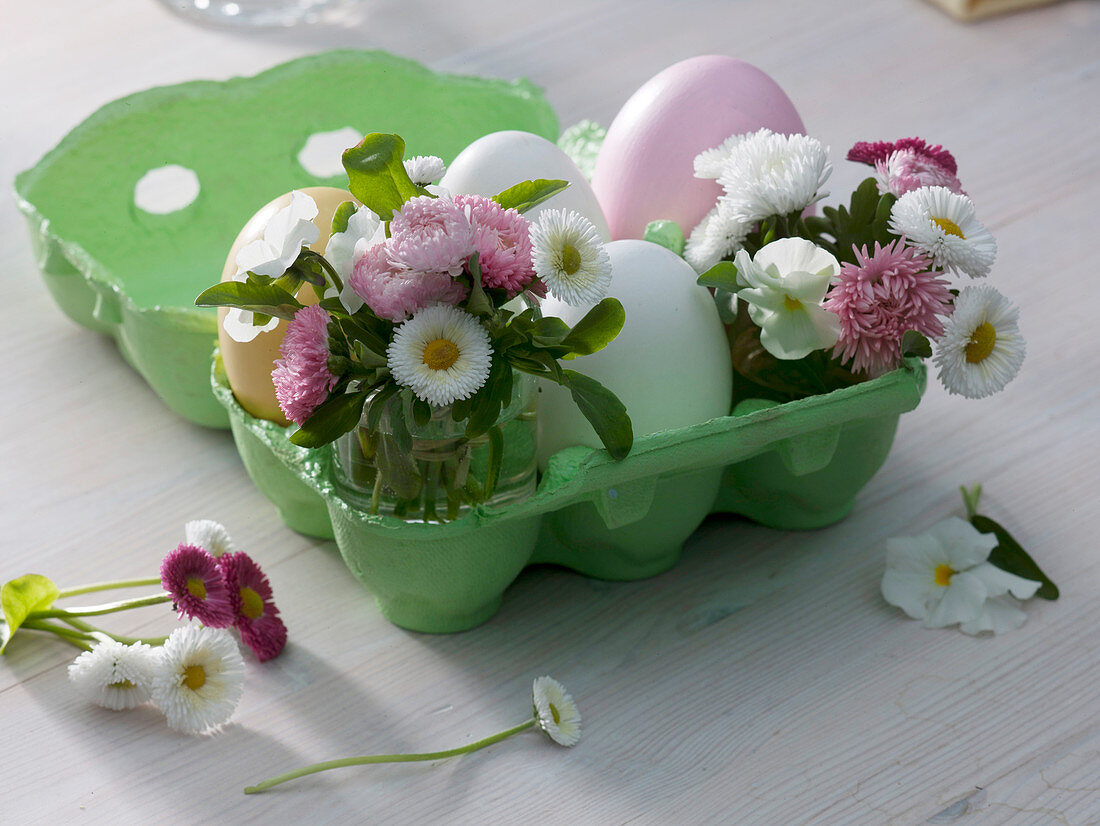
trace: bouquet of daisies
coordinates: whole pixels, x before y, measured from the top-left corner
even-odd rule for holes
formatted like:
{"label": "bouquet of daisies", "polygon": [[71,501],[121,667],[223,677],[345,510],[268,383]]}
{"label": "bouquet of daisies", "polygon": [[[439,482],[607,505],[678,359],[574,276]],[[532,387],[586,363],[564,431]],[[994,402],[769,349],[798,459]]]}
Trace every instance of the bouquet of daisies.
{"label": "bouquet of daisies", "polygon": [[690,234],[683,255],[700,274],[699,283],[713,288],[730,327],[735,371],[756,393],[782,401],[828,391],[895,370],[907,356],[932,357],[947,391],[977,399],[1001,390],[1018,372],[1026,350],[1018,326],[1018,310],[993,287],[955,284],[989,275],[997,247],[958,180],[956,162],[950,152],[914,137],[893,142],[857,143],[846,156],[875,170],[852,194],[848,206],[823,207],[819,216],[806,209],[829,194],[822,190],[831,172],[828,151],[818,140],[802,135],[780,135],[763,128],[756,133],[733,136],[695,158],[695,177],[717,180],[724,190],[716,205]]}
{"label": "bouquet of daisies", "polygon": [[[232,307],[224,326],[233,338],[249,338],[279,318],[290,320],[273,377],[280,408],[299,427],[289,438],[296,445],[315,449],[355,430],[360,458],[369,459],[375,488],[369,509],[378,512],[379,492],[388,491],[397,499],[397,515],[420,510],[426,520],[454,518],[462,508],[488,499],[504,462],[504,436],[498,420],[514,396],[514,374],[529,374],[565,386],[611,455],[618,460],[628,454],[633,442],[631,422],[619,398],[596,381],[562,365],[560,361],[596,352],[616,337],[625,320],[622,304],[606,295],[611,279],[609,259],[593,225],[577,213],[548,210],[533,224],[522,214],[567,187],[566,181],[526,180],[492,197],[449,194],[430,183],[444,175],[443,161],[430,157],[404,158],[404,142],[398,135],[374,133],[342,155],[354,200],[337,209],[324,256],[307,248],[318,239],[316,204],[304,193],[294,192],[291,203],[271,220],[264,238],[243,248],[238,258],[239,277],[207,289],[196,304]],[[567,303],[595,305],[572,329],[558,318],[540,316],[537,300],[550,290]],[[460,438],[414,445],[414,430],[442,420],[464,425]],[[306,307],[294,296],[307,281],[323,299]],[[472,448],[484,446],[480,480],[470,470]],[[447,515],[435,514],[434,498],[442,489]]]}

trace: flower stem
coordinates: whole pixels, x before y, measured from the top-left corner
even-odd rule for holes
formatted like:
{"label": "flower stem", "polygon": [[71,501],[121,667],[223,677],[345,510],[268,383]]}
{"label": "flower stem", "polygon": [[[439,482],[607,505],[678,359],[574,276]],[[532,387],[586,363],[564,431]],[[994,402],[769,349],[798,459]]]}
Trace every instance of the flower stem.
{"label": "flower stem", "polygon": [[135,587],[143,587],[162,584],[160,577],[103,582],[61,590],[57,599],[107,590]]}
{"label": "flower stem", "polygon": [[91,634],[112,639],[124,645],[132,645],[136,643],[141,643],[153,646],[160,646],[167,640],[167,636],[153,637],[133,637],[107,632],[73,617],[67,617],[62,620],[74,628]]}
{"label": "flower stem", "polygon": [[967,513],[968,520],[973,520],[976,514],[982,491],[982,484],[978,484],[968,489],[964,486],[960,486],[960,490]]}
{"label": "flower stem", "polygon": [[27,620],[21,626],[26,629],[53,633],[66,642],[85,651],[91,650],[89,643],[95,639],[92,635],[43,621]]}
{"label": "flower stem", "polygon": [[534,717],[518,725],[465,746],[438,752],[406,754],[390,754],[370,755],[333,760],[318,763],[276,776],[244,789],[244,794],[253,794],[261,792],[274,786],[297,778],[331,769],[367,764],[430,761],[456,756],[478,750],[498,742],[534,726],[537,721]]}
{"label": "flower stem", "polygon": [[93,606],[80,607],[69,609],[50,609],[30,612],[28,619],[62,618],[92,616],[97,616],[135,608],[161,604],[172,601],[172,597],[168,594],[161,594],[152,596]]}

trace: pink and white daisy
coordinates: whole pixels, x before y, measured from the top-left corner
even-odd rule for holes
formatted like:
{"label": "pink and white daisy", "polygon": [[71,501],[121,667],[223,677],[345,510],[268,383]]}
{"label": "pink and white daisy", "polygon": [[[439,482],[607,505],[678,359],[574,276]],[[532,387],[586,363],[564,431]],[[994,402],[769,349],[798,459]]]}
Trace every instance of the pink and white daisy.
{"label": "pink and white daisy", "polygon": [[287,630],[274,603],[272,589],[268,580],[258,565],[244,551],[221,556],[217,562],[225,581],[234,616],[233,622],[239,631],[243,642],[251,648],[261,662],[277,656],[284,648],[287,638]]}
{"label": "pink and white daisy", "polygon": [[960,180],[944,167],[929,159],[925,156],[911,150],[897,150],[886,158],[875,163],[876,177],[880,193],[890,193],[899,197],[908,192],[928,186],[942,186],[957,194],[963,193]]}
{"label": "pink and white daisy", "polygon": [[396,262],[391,253],[391,240],[368,248],[358,260],[348,283],[351,288],[370,308],[379,317],[395,322],[403,322],[425,307],[438,303],[454,306],[466,297],[468,288],[453,278],[449,272],[435,271],[421,272],[411,271]]}
{"label": "pink and white daisy", "polygon": [[952,154],[940,145],[930,146],[921,138],[902,138],[897,141],[858,142],[848,151],[847,160],[874,166],[885,161],[892,155],[900,152],[909,153],[921,159],[924,164],[936,167],[953,176],[957,174],[957,164]]}
{"label": "pink and white daisy", "polygon": [[198,546],[182,543],[162,560],[160,571],[162,586],[172,597],[180,618],[188,617],[212,628],[224,628],[233,624],[234,612],[222,573],[215,558]]}
{"label": "pink and white daisy", "polygon": [[895,369],[901,362],[901,342],[905,331],[914,330],[930,338],[941,335],[943,331],[941,316],[950,315],[952,297],[946,280],[930,270],[932,261],[919,250],[895,241],[883,248],[877,243],[870,255],[866,246],[856,252],[857,264],[844,264],[822,307],[840,317],[840,334],[833,355],[843,361],[851,360],[851,370],[875,377]]}
{"label": "pink and white daisy", "polygon": [[524,291],[535,276],[529,222],[515,209],[505,209],[491,199],[477,195],[458,195],[454,202],[465,210],[473,230],[475,247],[479,255],[483,287],[504,289],[510,298]]}
{"label": "pink and white daisy", "polygon": [[430,196],[418,196],[405,202],[394,215],[390,225],[391,238],[387,248],[390,259],[395,267],[422,273],[446,273],[452,276],[459,275],[475,248],[475,238],[467,213],[457,203],[446,198],[434,198]]}
{"label": "pink and white daisy", "polygon": [[327,397],[337,380],[328,367],[329,352],[328,333],[329,314],[319,306],[313,305],[298,310],[289,325],[280,347],[283,358],[276,360],[272,376],[278,403],[288,419],[300,425],[304,423]]}

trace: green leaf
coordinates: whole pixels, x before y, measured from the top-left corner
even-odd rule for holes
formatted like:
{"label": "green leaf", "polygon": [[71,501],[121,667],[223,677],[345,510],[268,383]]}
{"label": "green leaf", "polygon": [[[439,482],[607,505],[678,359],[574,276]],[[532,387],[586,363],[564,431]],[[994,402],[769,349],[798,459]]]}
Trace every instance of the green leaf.
{"label": "green leaf", "polygon": [[924,335],[914,330],[908,330],[903,335],[901,343],[902,356],[917,356],[923,358],[928,358],[932,356],[932,351],[930,342]]}
{"label": "green leaf", "polygon": [[872,225],[873,239],[883,246],[889,244],[895,237],[889,227],[893,207],[897,200],[896,196],[888,192],[881,196],[875,214]]}
{"label": "green leaf", "polygon": [[382,435],[379,440],[379,445],[375,459],[383,484],[392,490],[399,499],[412,500],[419,496],[423,480],[420,474],[418,465],[408,450],[404,450],[399,446],[395,437],[388,435]]}
{"label": "green leaf", "polygon": [[413,183],[403,165],[405,146],[403,139],[396,134],[372,133],[365,136],[358,145],[345,151],[342,156],[343,165],[349,177],[349,189],[358,200],[385,221],[390,221],[394,211],[399,210],[406,201],[416,196],[429,194],[426,190]]}
{"label": "green leaf", "polygon": [[545,201],[568,187],[568,181],[551,179],[535,179],[521,182],[501,192],[492,199],[506,209],[513,208],[522,213]]}
{"label": "green leaf", "polygon": [[60,590],[53,582],[44,576],[33,574],[29,574],[5,583],[0,590],[0,607],[3,613],[3,622],[0,622],[0,655],[4,652],[7,644],[18,629],[32,612],[48,609],[59,596]]}
{"label": "green leaf", "polygon": [[991,533],[996,536],[998,544],[990,554],[988,561],[998,568],[1029,580],[1040,582],[1040,586],[1035,595],[1048,600],[1057,600],[1059,596],[1059,589],[1051,579],[1042,571],[1034,560],[1002,526],[988,517],[976,513],[969,521],[981,533]]}
{"label": "green leaf", "polygon": [[417,397],[413,402],[412,409],[414,422],[419,427],[424,427],[430,422],[432,414],[431,406],[425,401]]}
{"label": "green leaf", "polygon": [[502,383],[507,382],[509,395],[511,388],[510,366],[504,359],[494,358],[491,363],[490,372],[485,383],[473,398],[471,412],[464,432],[468,439],[473,439],[485,433],[497,422],[502,406],[503,390]]}
{"label": "green leaf", "polygon": [[348,227],[351,216],[355,213],[357,206],[353,201],[343,201],[337,208],[333,216],[331,224],[331,234],[334,235],[340,233],[346,232]]}
{"label": "green leaf", "polygon": [[493,312],[493,304],[484,291],[482,283],[482,278],[479,261],[479,253],[475,252],[470,258],[467,265],[471,275],[471,287],[465,309],[470,313],[476,316],[484,316]]}
{"label": "green leaf", "polygon": [[223,306],[234,307],[290,321],[303,306],[296,298],[285,290],[273,284],[262,285],[249,282],[225,281],[211,287],[199,295],[195,302],[196,306]]}
{"label": "green leaf", "polygon": [[369,390],[362,390],[351,393],[339,393],[331,397],[319,406],[301,427],[290,436],[290,441],[296,445],[308,448],[317,448],[329,443],[353,429],[360,421],[364,402],[369,394]]}
{"label": "green leaf", "polygon": [[607,450],[614,459],[621,460],[629,454],[633,443],[633,433],[631,421],[622,402],[609,390],[596,380],[571,370],[565,370],[564,375],[571,395],[581,412],[590,423]]}
{"label": "green leaf", "polygon": [[561,342],[574,355],[589,355],[602,349],[616,337],[625,323],[625,311],[621,303],[613,297],[607,297],[597,304],[578,322]]}
{"label": "green leaf", "polygon": [[865,226],[870,224],[874,218],[880,199],[877,181],[872,177],[868,177],[862,181],[852,195],[849,210],[850,222],[857,226]]}
{"label": "green leaf", "polygon": [[682,257],[685,246],[685,238],[681,228],[677,222],[670,220],[656,220],[648,223],[645,230],[643,239],[668,249],[678,256]]}
{"label": "green leaf", "polygon": [[402,395],[389,408],[390,414],[389,419],[394,443],[397,449],[407,455],[412,453],[412,436],[405,417],[405,401],[407,397]]}
{"label": "green leaf", "polygon": [[697,285],[724,290],[730,292],[735,292],[742,287],[737,278],[738,271],[736,265],[729,261],[721,261],[704,272],[697,278]]}
{"label": "green leaf", "polygon": [[560,344],[570,333],[570,327],[560,318],[553,316],[547,316],[539,319],[530,326],[530,337],[532,342],[540,346],[548,346]]}
{"label": "green leaf", "polygon": [[397,384],[390,382],[380,389],[371,400],[367,412],[367,429],[372,432],[377,432],[383,415],[386,409],[386,402],[401,389]]}

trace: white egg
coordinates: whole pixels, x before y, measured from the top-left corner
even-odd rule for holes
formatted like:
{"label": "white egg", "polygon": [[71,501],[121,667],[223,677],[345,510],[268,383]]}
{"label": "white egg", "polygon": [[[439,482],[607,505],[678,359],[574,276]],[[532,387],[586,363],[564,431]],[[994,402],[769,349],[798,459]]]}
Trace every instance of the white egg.
{"label": "white egg", "polygon": [[[661,246],[640,240],[618,240],[606,246],[613,267],[610,293],[624,304],[626,323],[617,338],[601,351],[567,362],[566,366],[598,380],[620,398],[632,420],[635,437],[703,422],[729,413],[732,389],[732,375],[727,337],[710,292],[696,284],[697,274],[685,261]],[[542,381],[539,405],[539,458],[542,469],[557,450],[573,445],[602,446],[593,429],[574,404],[568,391],[553,382]],[[551,297],[542,302],[543,315],[560,317],[571,326],[581,319],[590,307],[571,307]]]}
{"label": "white egg", "polygon": [[590,185],[573,161],[554,143],[538,135],[520,131],[502,131],[489,134],[473,142],[462,151],[449,166],[439,185],[453,194],[475,194],[491,197],[521,181],[541,178],[567,180],[571,186],[524,214],[533,223],[543,209],[560,209],[575,210],[592,222],[604,241],[611,239],[607,222]]}

